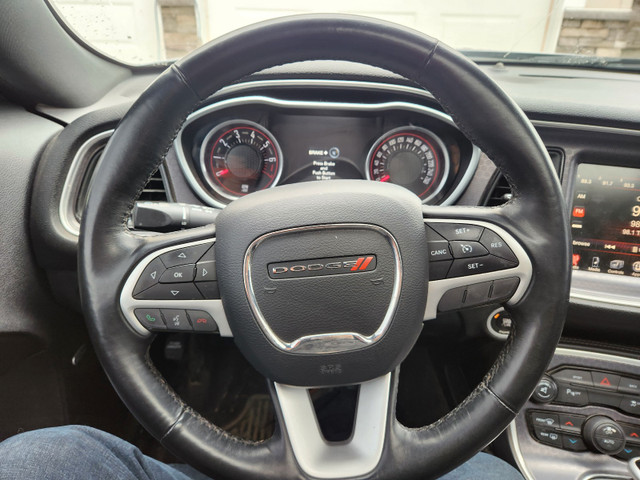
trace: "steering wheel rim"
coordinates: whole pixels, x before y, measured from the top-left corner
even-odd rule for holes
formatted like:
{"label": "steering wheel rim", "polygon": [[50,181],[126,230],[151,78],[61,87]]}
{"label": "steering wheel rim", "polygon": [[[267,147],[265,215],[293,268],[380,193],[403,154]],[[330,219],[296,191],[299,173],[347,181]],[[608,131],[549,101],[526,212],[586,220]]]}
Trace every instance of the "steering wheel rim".
{"label": "steering wheel rim", "polygon": [[535,274],[520,300],[510,308],[515,328],[492,369],[463,403],[435,424],[419,429],[407,429],[394,420],[397,374],[391,373],[385,441],[375,468],[359,475],[369,478],[431,477],[444,473],[472,456],[500,433],[525,402],[553,354],[562,329],[567,303],[570,277],[568,224],[560,186],[541,140],[519,107],[470,60],[434,39],[390,23],[352,16],[302,16],[263,22],[215,40],[171,66],[143,94],[122,121],[108,144],[97,174],[102,180],[93,187],[83,218],[79,247],[79,267],[83,307],[94,346],[107,374],[119,395],[145,428],[182,459],[216,478],[305,478],[311,474],[300,469],[275,392],[279,428],[271,439],[259,444],[241,441],[206,421],[178,398],[153,366],[148,355],[150,339],[131,330],[118,301],[125,281],[135,264],[161,248],[215,237],[215,225],[153,237],[140,237],[127,229],[127,218],[137,196],[165,156],[188,114],[217,90],[263,68],[304,60],[346,60],[377,66],[404,76],[430,91],[465,134],[495,162],[513,187],[514,199],[500,208],[423,207],[423,217],[487,222],[503,228],[520,242],[530,259]]}

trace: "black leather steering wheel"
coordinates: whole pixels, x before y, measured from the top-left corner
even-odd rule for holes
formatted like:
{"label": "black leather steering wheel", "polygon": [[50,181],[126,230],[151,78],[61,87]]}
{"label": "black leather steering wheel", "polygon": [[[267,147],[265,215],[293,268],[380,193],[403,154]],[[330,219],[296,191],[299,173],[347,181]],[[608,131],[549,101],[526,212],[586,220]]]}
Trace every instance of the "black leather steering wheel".
{"label": "black leather steering wheel", "polygon": [[[102,365],[121,398],[146,429],[180,458],[216,478],[430,478],[443,474],[479,451],[508,425],[533,390],[559,340],[566,311],[570,276],[568,224],[560,186],[541,140],[519,107],[470,60],[434,39],[389,23],[353,16],[299,16],[256,24],[211,42],[168,68],[143,94],[123,119],[106,147],[83,219],[79,254],[82,302],[90,333]],[[304,60],[347,60],[384,68],[419,84],[432,93],[466,136],[497,164],[513,187],[514,199],[500,208],[424,207],[415,196],[400,187],[365,181],[318,182],[278,187],[241,198],[223,210],[215,225],[169,234],[142,236],[127,229],[127,219],[137,196],[162,161],[188,114],[220,88],[264,68]],[[134,312],[157,304],[167,308],[200,308],[211,313],[254,366],[270,380],[279,428],[271,439],[255,444],[234,438],[182,403],[150,362],[148,352],[152,338]],[[516,279],[516,286],[504,298],[514,321],[514,329],[490,372],[461,405],[436,423],[416,430],[404,427],[394,418],[398,367],[417,339],[423,321],[434,317],[439,299],[449,289],[481,284],[495,291],[503,280]],[[213,240],[221,300],[199,300],[197,304],[176,300],[137,301],[132,290],[141,272],[159,255],[188,251],[200,259]],[[507,244],[513,257],[497,271],[460,272],[449,279],[429,281],[428,244],[435,232],[452,241],[493,233]],[[338,447],[322,441],[312,417],[306,387],[361,383],[355,430],[351,441]],[[333,261],[345,274],[313,276],[309,265],[328,267]],[[352,274],[354,262],[362,266],[361,256],[375,258],[369,266]],[[284,266],[293,275],[283,281],[276,276]]]}

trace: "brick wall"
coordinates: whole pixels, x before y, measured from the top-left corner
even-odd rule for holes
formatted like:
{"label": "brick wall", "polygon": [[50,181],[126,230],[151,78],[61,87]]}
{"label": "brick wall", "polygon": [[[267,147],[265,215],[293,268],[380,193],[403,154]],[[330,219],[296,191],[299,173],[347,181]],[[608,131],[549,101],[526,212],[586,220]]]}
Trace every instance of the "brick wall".
{"label": "brick wall", "polygon": [[556,51],[558,53],[570,53],[608,57],[631,57],[640,58],[640,0],[634,0],[632,10],[616,9],[566,9]]}
{"label": "brick wall", "polygon": [[163,27],[163,32],[166,58],[171,59],[180,58],[202,44],[198,34],[198,28],[194,2],[193,0],[162,0],[160,3]]}

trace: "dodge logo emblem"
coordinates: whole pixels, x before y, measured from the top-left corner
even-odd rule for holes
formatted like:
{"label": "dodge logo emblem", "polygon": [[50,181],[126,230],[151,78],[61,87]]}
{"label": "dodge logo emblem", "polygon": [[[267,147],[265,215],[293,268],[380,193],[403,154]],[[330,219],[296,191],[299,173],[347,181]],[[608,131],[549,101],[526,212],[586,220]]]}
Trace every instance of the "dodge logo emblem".
{"label": "dodge logo emblem", "polygon": [[337,257],[298,261],[273,263],[268,265],[269,276],[274,279],[304,277],[366,272],[375,270],[377,265],[376,259],[376,255],[360,255],[362,256]]}

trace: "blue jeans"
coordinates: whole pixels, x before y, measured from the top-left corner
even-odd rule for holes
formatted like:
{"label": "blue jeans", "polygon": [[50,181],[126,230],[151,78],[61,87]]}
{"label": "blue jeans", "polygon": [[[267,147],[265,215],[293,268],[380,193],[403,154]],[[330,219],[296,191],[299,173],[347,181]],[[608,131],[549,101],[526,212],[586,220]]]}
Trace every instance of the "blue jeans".
{"label": "blue jeans", "polygon": [[[110,434],[85,426],[65,426],[32,431],[14,436],[0,443],[0,480],[86,480],[90,479],[131,480],[209,480],[205,475],[186,465],[168,465],[142,454],[138,448]],[[478,479],[491,480],[522,480],[522,476],[508,464],[491,455],[480,453],[464,464],[442,478],[448,480]]]}

